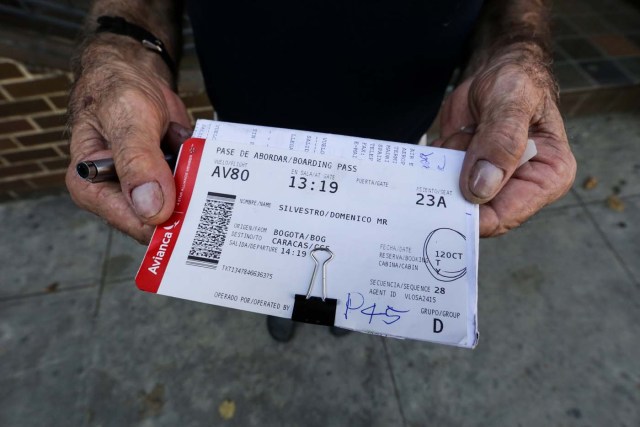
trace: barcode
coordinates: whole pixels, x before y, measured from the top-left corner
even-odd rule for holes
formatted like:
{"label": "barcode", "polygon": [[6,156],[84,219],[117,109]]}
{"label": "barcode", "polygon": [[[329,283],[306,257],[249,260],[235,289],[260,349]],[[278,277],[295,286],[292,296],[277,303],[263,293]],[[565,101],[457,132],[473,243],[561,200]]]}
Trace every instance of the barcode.
{"label": "barcode", "polygon": [[209,192],[199,221],[197,229],[187,260],[187,264],[215,269],[219,262],[231,218],[236,196],[224,194]]}

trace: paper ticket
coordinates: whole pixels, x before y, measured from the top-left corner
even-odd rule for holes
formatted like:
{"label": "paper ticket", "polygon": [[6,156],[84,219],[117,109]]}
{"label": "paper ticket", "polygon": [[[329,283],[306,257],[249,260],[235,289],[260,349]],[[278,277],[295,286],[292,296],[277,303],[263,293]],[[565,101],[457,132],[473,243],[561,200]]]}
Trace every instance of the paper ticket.
{"label": "paper ticket", "polygon": [[[362,148],[362,141],[371,146],[373,140],[357,141],[360,151],[337,152],[328,141],[323,151],[267,146],[263,143],[252,144],[230,135],[218,139],[207,133],[208,142],[196,137],[183,144],[175,175],[178,197],[175,211],[169,221],[157,228],[135,281],[145,291],[290,319],[310,289],[312,296],[334,301],[331,324],[343,328],[401,338],[408,338],[473,348],[477,341],[477,273],[478,207],[463,199],[458,181],[464,153],[460,152],[379,141],[372,155]],[[387,152],[398,154],[396,162],[377,162],[378,145],[382,146],[382,160]],[[318,258],[315,283],[310,283],[316,265],[313,256]],[[325,269],[326,295],[321,284]]]}

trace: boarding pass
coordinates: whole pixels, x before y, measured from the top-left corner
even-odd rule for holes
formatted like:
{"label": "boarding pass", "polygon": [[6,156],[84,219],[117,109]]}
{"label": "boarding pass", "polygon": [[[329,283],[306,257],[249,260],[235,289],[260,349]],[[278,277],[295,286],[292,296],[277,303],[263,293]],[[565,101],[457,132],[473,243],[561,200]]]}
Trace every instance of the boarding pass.
{"label": "boarding pass", "polygon": [[192,138],[183,144],[175,172],[177,199],[175,211],[169,220],[156,229],[135,281],[141,290],[216,305],[392,337],[413,339],[471,348],[477,344],[478,207],[466,201],[459,190],[459,179],[464,153],[451,150],[327,134],[207,121],[199,122]]}

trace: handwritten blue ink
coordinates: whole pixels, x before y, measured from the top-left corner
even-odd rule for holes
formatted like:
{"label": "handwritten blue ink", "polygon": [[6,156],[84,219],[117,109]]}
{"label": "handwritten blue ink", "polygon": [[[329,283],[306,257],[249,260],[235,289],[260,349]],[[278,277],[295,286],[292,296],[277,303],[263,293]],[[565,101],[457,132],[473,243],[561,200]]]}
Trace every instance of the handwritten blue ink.
{"label": "handwritten blue ink", "polygon": [[420,160],[423,167],[424,168],[428,169],[430,168],[429,155],[430,157],[433,153],[434,152],[426,154],[424,153],[420,153]]}
{"label": "handwritten blue ink", "polygon": [[355,307],[352,306],[352,302],[351,297],[352,293],[348,293],[347,299],[345,307],[345,312],[344,314],[345,320],[348,319],[348,314],[350,310],[357,310],[364,305],[364,297],[362,294],[358,293],[353,293],[359,295],[362,300],[362,301],[359,306]]}
{"label": "handwritten blue ink", "polygon": [[[375,315],[376,316],[384,316],[387,317],[382,319],[382,321],[387,324],[392,324],[400,320],[401,316],[398,314],[392,314],[395,313],[406,313],[410,310],[397,310],[390,306],[388,306],[384,312],[375,312],[376,308],[376,303],[360,311],[363,314],[369,316],[369,323],[370,325]],[[393,320],[389,321],[385,318],[393,318]],[[367,313],[366,310],[371,310]]]}
{"label": "handwritten blue ink", "polygon": [[444,171],[446,166],[446,157],[447,156],[443,155],[443,162],[442,166],[438,165],[438,168],[440,171]]}
{"label": "handwritten blue ink", "polygon": [[387,305],[386,309],[383,311],[376,312],[377,305],[375,303],[368,307],[361,309],[361,308],[365,303],[365,299],[362,294],[355,292],[354,295],[359,295],[361,302],[357,307],[353,306],[351,297],[352,293],[348,293],[344,315],[346,320],[348,317],[349,311],[358,311],[362,314],[369,317],[368,323],[371,324],[375,316],[385,316],[380,319],[386,324],[389,325],[394,323],[401,319],[401,314],[409,312],[409,310],[399,310]]}

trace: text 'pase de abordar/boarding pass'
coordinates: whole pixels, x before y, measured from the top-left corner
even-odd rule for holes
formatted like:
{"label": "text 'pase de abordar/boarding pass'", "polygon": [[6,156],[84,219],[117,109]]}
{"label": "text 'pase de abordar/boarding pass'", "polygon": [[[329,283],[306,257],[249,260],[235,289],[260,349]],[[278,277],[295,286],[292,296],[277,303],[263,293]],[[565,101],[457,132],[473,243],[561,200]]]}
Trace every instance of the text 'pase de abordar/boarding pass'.
{"label": "text 'pase de abordar/boarding pass'", "polygon": [[459,190],[459,179],[464,153],[445,149],[310,132],[200,120],[192,138],[183,144],[175,172],[177,203],[172,217],[156,229],[135,281],[142,290],[175,297],[286,318],[295,317],[296,304],[303,304],[309,288],[313,297],[323,297],[322,269],[318,270],[315,284],[309,284],[317,262],[325,268],[326,298],[334,303],[330,316],[330,324],[351,330],[472,348],[477,344],[478,207],[466,201]]}

